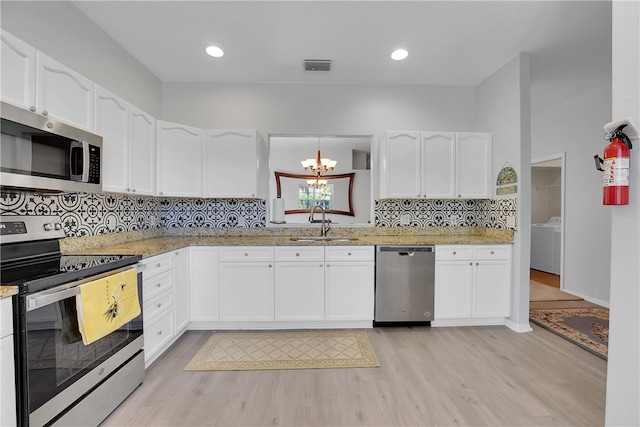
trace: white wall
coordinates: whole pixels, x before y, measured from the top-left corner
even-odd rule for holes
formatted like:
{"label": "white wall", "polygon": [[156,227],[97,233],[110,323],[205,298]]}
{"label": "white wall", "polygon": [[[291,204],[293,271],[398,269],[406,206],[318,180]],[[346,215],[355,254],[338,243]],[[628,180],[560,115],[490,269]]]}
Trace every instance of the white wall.
{"label": "white wall", "polygon": [[380,135],[383,131],[392,129],[415,130],[470,130],[474,114],[474,87],[410,86],[298,84],[271,84],[249,83],[242,84],[188,83],[163,83],[163,119],[204,128],[256,128],[266,137],[271,134],[329,134],[333,135],[374,134]]}
{"label": "white wall", "polygon": [[609,301],[609,261],[601,254],[608,254],[610,250],[609,226],[611,209],[602,205],[602,174],[595,169],[593,155],[600,154],[607,143],[603,138],[604,131],[602,127],[610,118],[611,93],[608,78],[602,78],[601,87],[575,98],[566,100],[561,104],[532,116],[532,158],[541,158],[565,152],[565,171],[564,260],[563,289],[573,294],[581,296],[588,300],[607,306]]}
{"label": "white wall", "polygon": [[[640,426],[640,169],[639,159],[640,140],[635,140],[631,154],[630,199],[628,206],[612,207],[611,230],[611,285],[606,412],[605,423],[609,426]],[[640,127],[640,2],[613,1],[612,76],[612,119],[631,117],[636,127]]]}
{"label": "white wall", "polygon": [[499,172],[507,161],[518,173],[518,192],[516,196],[518,211],[517,226],[514,236],[512,285],[512,305],[509,326],[518,331],[529,331],[529,287],[530,197],[530,141],[529,137],[530,127],[529,68],[530,57],[527,53],[522,53],[477,86],[477,101],[476,106],[477,116],[476,127],[480,130],[493,132],[493,168],[492,181],[496,179]]}
{"label": "white wall", "polygon": [[88,78],[152,115],[157,117],[160,115],[162,100],[162,89],[160,80],[69,2],[43,1],[1,1],[0,6],[1,27],[5,30]]}

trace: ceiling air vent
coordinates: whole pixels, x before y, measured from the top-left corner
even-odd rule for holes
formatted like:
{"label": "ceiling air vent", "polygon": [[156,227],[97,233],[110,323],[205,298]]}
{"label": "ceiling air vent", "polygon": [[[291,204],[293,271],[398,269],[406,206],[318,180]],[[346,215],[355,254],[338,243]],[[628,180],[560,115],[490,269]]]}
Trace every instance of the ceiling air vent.
{"label": "ceiling air vent", "polygon": [[304,60],[304,71],[331,71],[331,60]]}

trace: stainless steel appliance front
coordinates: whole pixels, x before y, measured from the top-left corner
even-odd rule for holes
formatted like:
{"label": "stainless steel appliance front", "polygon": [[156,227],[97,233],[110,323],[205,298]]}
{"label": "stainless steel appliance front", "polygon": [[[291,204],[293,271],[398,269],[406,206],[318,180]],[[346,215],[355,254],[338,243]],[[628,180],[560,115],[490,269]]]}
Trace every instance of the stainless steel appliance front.
{"label": "stainless steel appliance front", "polygon": [[83,192],[102,193],[101,170],[102,138],[98,136],[42,115],[2,102],[0,106],[1,117],[0,136],[1,151],[0,166],[0,183],[1,187],[60,192]]}
{"label": "stainless steel appliance front", "polygon": [[408,247],[388,246],[378,246],[376,252],[376,289],[374,326],[400,322],[419,323],[430,322],[433,318],[434,307],[435,261],[435,250],[433,246],[412,246]]}

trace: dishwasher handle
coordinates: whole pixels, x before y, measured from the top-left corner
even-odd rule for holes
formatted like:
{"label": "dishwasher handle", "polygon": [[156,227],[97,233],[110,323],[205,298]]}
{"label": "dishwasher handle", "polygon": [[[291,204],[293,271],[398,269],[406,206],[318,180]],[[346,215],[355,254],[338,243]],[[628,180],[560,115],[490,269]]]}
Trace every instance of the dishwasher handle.
{"label": "dishwasher handle", "polygon": [[377,249],[378,252],[396,252],[403,256],[412,256],[416,252],[435,252],[435,248],[432,244],[428,246],[378,246]]}

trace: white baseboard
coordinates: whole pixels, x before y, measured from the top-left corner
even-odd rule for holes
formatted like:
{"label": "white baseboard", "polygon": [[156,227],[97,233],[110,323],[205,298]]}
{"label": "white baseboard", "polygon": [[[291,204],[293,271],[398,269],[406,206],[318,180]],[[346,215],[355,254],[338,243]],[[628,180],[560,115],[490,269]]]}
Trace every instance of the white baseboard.
{"label": "white baseboard", "polygon": [[350,329],[373,328],[372,320],[354,320],[352,321],[319,321],[297,322],[293,321],[289,322],[278,321],[278,322],[261,321],[257,322],[245,322],[196,321],[192,321],[187,328],[190,330],[265,330],[298,329]]}
{"label": "white baseboard", "polygon": [[514,322],[507,318],[504,325],[508,327],[512,330],[519,333],[523,333],[530,332],[533,330],[530,325],[529,322],[523,323],[518,323]]}
{"label": "white baseboard", "polygon": [[472,318],[462,318],[458,319],[441,319],[432,321],[431,324],[432,327],[441,327],[464,326],[485,326],[504,325],[507,319],[503,318],[480,318],[476,319]]}

